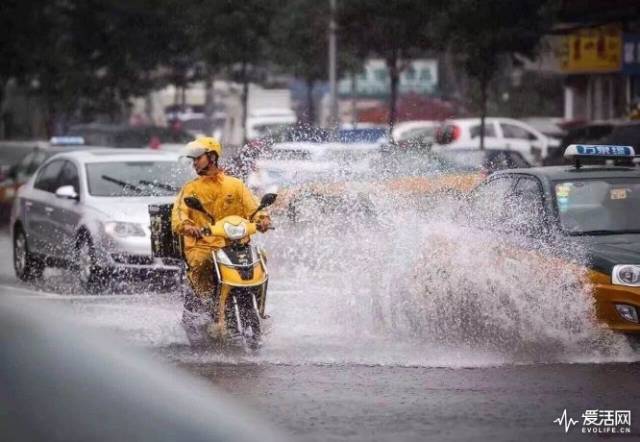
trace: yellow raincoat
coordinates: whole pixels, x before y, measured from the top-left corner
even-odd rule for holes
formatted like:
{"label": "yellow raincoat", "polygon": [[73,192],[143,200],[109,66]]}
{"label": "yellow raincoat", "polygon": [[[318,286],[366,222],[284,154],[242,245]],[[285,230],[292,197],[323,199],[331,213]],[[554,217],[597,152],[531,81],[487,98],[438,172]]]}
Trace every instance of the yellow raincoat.
{"label": "yellow raincoat", "polygon": [[[190,225],[203,228],[227,216],[238,215],[248,219],[259,206],[257,200],[243,182],[236,178],[228,176],[221,172],[214,176],[201,176],[185,184],[174,203],[172,215],[172,229],[175,234],[183,234],[185,226]],[[214,286],[213,282],[212,251],[225,246],[225,240],[219,237],[205,236],[199,239],[189,236],[183,236],[184,253],[188,266],[187,275],[196,294],[200,297],[209,296]],[[208,213],[213,217],[215,221],[199,211],[189,208],[183,200],[188,196],[194,196],[199,199]],[[260,211],[253,219],[258,220],[269,215]]]}

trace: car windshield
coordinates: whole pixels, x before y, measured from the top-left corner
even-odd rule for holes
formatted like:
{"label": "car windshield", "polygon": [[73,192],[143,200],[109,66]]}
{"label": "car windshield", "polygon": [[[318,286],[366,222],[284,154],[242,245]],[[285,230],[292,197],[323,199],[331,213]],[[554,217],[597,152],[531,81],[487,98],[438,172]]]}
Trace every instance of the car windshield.
{"label": "car windshield", "polygon": [[608,234],[640,232],[640,178],[631,177],[627,178],[596,179],[554,182],[554,189],[560,224],[563,231],[573,235],[590,234]]}
{"label": "car windshield", "polygon": [[120,162],[113,162],[91,163],[86,165],[89,194],[93,196],[108,197],[156,196],[175,195],[186,181],[193,178],[194,174],[191,168],[176,161],[124,161]]}

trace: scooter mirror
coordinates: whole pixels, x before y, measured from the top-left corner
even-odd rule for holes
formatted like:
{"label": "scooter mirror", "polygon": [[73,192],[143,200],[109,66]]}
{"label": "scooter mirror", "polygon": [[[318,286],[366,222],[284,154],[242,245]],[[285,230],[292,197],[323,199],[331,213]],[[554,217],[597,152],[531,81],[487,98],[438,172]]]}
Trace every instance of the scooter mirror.
{"label": "scooter mirror", "polygon": [[268,193],[263,196],[261,200],[260,207],[264,208],[269,206],[273,204],[277,198],[277,194],[273,193]]}
{"label": "scooter mirror", "polygon": [[198,198],[193,196],[188,196],[184,198],[184,200],[185,204],[190,208],[196,210],[206,213],[206,211]]}

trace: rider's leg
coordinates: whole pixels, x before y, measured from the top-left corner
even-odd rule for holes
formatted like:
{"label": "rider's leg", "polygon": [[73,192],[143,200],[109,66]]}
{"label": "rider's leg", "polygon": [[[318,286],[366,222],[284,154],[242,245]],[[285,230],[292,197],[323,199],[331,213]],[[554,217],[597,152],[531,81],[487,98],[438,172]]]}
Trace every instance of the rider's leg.
{"label": "rider's leg", "polygon": [[191,249],[185,255],[188,265],[187,278],[190,284],[192,290],[188,291],[185,295],[183,314],[182,321],[185,328],[190,335],[190,338],[198,339],[198,335],[203,333],[206,326],[210,321],[215,310],[212,304],[216,288],[214,274],[212,255],[212,251],[205,249]]}

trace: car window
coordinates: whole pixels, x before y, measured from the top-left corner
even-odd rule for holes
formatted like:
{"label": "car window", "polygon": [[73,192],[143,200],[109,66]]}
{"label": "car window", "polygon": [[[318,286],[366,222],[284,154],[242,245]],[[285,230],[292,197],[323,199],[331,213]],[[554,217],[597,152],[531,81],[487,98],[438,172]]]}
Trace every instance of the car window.
{"label": "car window", "polygon": [[507,199],[511,194],[516,179],[510,175],[502,175],[492,179],[474,190],[470,196],[470,212],[472,219],[472,223],[486,227],[491,228],[499,227],[504,221],[506,215],[505,210],[505,203]]}
{"label": "car window", "polygon": [[537,140],[536,135],[521,127],[511,124],[505,123],[501,123],[501,127],[503,134],[504,138],[509,138],[525,140]]}
{"label": "car window", "polygon": [[607,179],[603,178],[568,181],[561,181],[554,183],[555,197],[561,229],[570,234],[588,234],[592,232],[606,232],[619,233],[640,231],[640,178],[635,177]]}
{"label": "car window", "polygon": [[187,180],[194,179],[194,172],[192,168],[175,161],[131,161],[92,163],[86,165],[88,189],[89,194],[93,196],[108,197],[163,196],[175,195]]}
{"label": "car window", "polygon": [[57,188],[58,177],[61,171],[64,164],[64,160],[56,160],[44,166],[44,168],[40,170],[34,184],[34,188],[48,192],[54,193]]}
{"label": "car window", "polygon": [[77,167],[70,161],[66,161],[64,166],[59,177],[57,187],[72,185],[77,194],[79,191],[79,180]]}
{"label": "car window", "polygon": [[[485,126],[485,137],[496,137],[495,129],[493,123],[486,123]],[[479,125],[475,125],[470,128],[470,134],[471,138],[475,138],[480,137],[481,130],[481,126]]]}
{"label": "car window", "polygon": [[542,187],[537,179],[533,177],[521,177],[518,181],[514,189],[513,193],[508,196],[505,205],[505,224],[509,230],[519,233],[533,236],[543,234],[545,226],[544,211]]}

